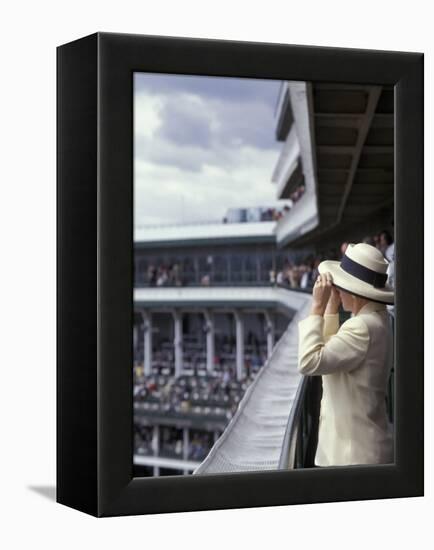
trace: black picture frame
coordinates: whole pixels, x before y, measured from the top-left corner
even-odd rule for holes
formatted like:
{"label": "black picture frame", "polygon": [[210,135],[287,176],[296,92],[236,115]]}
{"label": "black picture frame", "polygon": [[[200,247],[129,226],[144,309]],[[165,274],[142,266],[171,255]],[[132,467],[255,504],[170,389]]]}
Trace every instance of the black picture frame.
{"label": "black picture frame", "polygon": [[[423,54],[155,36],[97,33],[57,48],[57,230],[57,305],[58,309],[57,366],[57,502],[97,516],[108,516],[419,496],[423,495],[423,59]],[[393,85],[395,89],[395,147],[396,293],[395,464],[160,478],[133,478],[132,401],[133,235],[133,78],[134,71],[168,73]]]}

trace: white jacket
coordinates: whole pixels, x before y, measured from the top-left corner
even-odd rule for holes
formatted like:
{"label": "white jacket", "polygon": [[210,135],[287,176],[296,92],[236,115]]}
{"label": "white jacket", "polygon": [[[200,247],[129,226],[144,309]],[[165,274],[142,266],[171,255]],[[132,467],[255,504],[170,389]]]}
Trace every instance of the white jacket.
{"label": "white jacket", "polygon": [[321,404],[318,444],[315,460],[316,465],[321,466],[363,464],[383,464],[393,462],[393,439],[392,428],[388,421],[385,400],[391,363],[392,337],[386,306],[375,302],[369,302],[354,316],[341,325],[340,329],[338,315],[311,315],[299,323],[299,371],[305,375],[322,375],[323,393]]}

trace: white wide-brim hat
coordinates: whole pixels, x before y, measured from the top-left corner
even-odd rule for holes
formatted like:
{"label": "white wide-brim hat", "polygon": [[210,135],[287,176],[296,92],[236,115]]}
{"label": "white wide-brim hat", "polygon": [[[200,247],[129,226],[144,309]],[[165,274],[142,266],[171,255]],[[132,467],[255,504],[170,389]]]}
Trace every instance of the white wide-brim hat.
{"label": "white wide-brim hat", "polygon": [[387,269],[389,264],[378,249],[368,244],[362,243],[357,244],[349,244],[341,261],[331,261],[327,260],[320,263],[318,267],[319,273],[322,274],[329,272],[332,276],[334,286],[357,296],[381,303],[390,304],[394,304],[394,292],[392,288],[387,285]]}

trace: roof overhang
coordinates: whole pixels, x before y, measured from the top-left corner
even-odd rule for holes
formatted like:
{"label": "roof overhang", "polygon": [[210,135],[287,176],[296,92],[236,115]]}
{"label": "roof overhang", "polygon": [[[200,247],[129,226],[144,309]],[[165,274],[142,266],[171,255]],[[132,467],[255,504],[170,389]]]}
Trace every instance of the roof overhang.
{"label": "roof overhang", "polygon": [[[304,106],[310,111],[303,124],[305,131],[309,130],[312,153],[310,160],[303,156],[303,147],[300,143],[300,159],[304,175],[311,170],[305,159],[312,163],[314,188],[310,199],[318,204],[318,217],[316,225],[314,218],[306,213],[297,215],[295,208],[307,208],[307,201],[297,203],[290,214],[298,219],[289,224],[289,220],[279,222],[276,231],[278,244],[306,245],[313,242],[317,244],[345,228],[350,228],[354,234],[365,223],[378,213],[389,212],[393,217],[394,189],[394,95],[392,87],[347,84],[305,83],[308,93]],[[297,93],[290,94],[295,126],[297,123]],[[288,141],[292,131],[292,127],[287,136]],[[290,90],[293,83],[287,83]]]}

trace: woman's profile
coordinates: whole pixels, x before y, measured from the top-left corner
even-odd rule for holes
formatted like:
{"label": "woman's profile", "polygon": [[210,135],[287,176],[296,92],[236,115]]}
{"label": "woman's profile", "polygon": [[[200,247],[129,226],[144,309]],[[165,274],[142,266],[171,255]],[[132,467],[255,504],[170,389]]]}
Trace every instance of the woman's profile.
{"label": "woman's profile", "polygon": [[[386,285],[388,263],[379,250],[368,244],[349,244],[341,261],[323,261],[319,266],[319,275],[314,285],[310,315],[299,323],[299,371],[306,376],[322,376],[323,394],[321,402],[318,443],[315,459],[315,466],[330,466],[360,464],[383,464],[393,462],[393,437],[386,410],[386,397],[390,366],[390,355],[392,348],[392,337],[386,304],[393,304],[394,292]],[[352,317],[340,326],[338,312],[341,302],[344,310],[352,312]]]}

